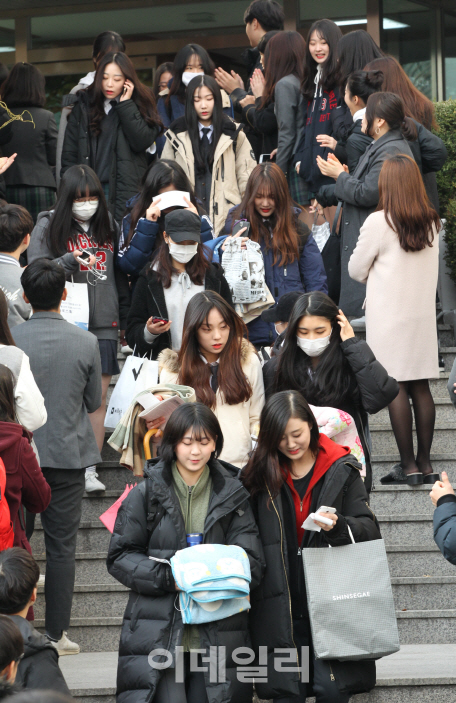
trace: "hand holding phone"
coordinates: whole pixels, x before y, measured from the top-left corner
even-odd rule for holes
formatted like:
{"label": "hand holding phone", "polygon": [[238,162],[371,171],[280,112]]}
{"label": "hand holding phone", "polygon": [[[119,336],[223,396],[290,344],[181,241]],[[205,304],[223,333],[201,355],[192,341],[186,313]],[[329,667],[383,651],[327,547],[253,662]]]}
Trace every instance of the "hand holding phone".
{"label": "hand holding phone", "polygon": [[77,249],[73,251],[73,255],[77,262],[89,268],[93,266],[96,262],[96,257],[88,252],[86,251],[82,251]]}
{"label": "hand holding phone", "polygon": [[168,331],[171,325],[171,321],[166,320],[162,318],[151,316],[147,321],[146,326],[148,331],[153,335],[158,335]]}
{"label": "hand holding phone", "polygon": [[134,89],[134,84],[130,81],[127,79],[124,84],[123,90],[120,98],[120,102],[130,99],[131,99]]}

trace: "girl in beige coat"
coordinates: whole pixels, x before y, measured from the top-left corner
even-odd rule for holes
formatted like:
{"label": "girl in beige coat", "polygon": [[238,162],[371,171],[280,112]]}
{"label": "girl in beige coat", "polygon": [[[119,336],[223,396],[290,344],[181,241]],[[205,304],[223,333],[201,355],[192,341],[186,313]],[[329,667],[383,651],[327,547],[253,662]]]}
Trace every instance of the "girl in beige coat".
{"label": "girl in beige coat", "polygon": [[165,134],[166,141],[161,158],[174,160],[183,168],[194,188],[196,196],[208,213],[214,225],[214,233],[217,237],[222,231],[229,210],[240,203],[246,187],[249,176],[256,164],[251,146],[241,127],[223,113],[221,93],[214,79],[209,76],[199,75],[190,81],[186,94],[185,116],[174,121]]}
{"label": "girl in beige coat", "polygon": [[[369,216],[360,231],[358,242],[349,262],[348,273],[355,280],[366,284],[366,340],[378,360],[399,383],[400,393],[389,406],[389,413],[401,460],[381,482],[385,484],[407,483],[411,485],[431,483],[438,479],[431,466],[430,455],[435,419],[435,407],[427,379],[439,376],[437,331],[435,305],[438,270],[438,232],[440,225],[438,216],[429,203],[419,170],[415,162],[408,156],[401,154],[389,158],[384,162],[379,179],[380,200],[377,211]],[[412,418],[409,395],[412,399],[418,443],[418,450],[415,458],[413,445]]]}
{"label": "girl in beige coat", "polygon": [[247,328],[241,319],[220,295],[212,291],[197,293],[189,302],[184,321],[182,345],[179,353],[168,349],[158,356],[160,383],[177,383],[193,387],[198,400],[212,409],[219,421],[224,437],[224,447],[220,459],[241,468],[247,463],[252,447],[252,438],[258,435],[259,420],[264,401],[264,389],[261,365],[254,348],[244,337]]}

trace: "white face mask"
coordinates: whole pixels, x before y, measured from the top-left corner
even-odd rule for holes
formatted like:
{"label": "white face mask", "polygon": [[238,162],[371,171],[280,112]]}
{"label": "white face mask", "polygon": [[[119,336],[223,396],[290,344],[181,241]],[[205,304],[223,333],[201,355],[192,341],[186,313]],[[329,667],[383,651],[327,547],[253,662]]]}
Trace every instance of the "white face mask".
{"label": "white face mask", "polygon": [[95,200],[79,202],[73,202],[72,211],[73,216],[77,219],[81,221],[86,221],[90,219],[96,212],[98,208],[99,203],[98,199]]}
{"label": "white face mask", "polygon": [[300,348],[309,356],[314,357],[320,356],[329,345],[330,341],[331,334],[328,336],[312,340],[304,339],[306,338],[297,337],[297,343]]}
{"label": "white face mask", "polygon": [[182,75],[182,81],[186,87],[187,86],[188,86],[191,80],[197,76],[201,76],[205,75],[204,72],[197,72],[199,73],[194,72],[184,71]]}
{"label": "white face mask", "polygon": [[173,242],[168,243],[170,254],[173,259],[180,263],[186,264],[197,254],[198,244],[196,243],[192,245],[180,245]]}

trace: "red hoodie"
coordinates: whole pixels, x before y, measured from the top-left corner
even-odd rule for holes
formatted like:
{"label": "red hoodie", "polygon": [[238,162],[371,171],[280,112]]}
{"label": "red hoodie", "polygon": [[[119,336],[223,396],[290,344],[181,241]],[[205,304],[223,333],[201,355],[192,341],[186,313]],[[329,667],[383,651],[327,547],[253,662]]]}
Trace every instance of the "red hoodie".
{"label": "red hoodie", "polygon": [[[24,547],[31,555],[32,551],[21,522],[25,525],[23,518],[22,504],[30,513],[41,513],[48,507],[51,497],[51,490],[43,475],[30,442],[31,434],[21,425],[16,423],[0,422],[0,456],[5,464],[6,474],[6,498],[9,508],[14,531],[14,546]],[[21,510],[22,516],[18,516]]]}
{"label": "red hoodie", "polygon": [[320,434],[319,445],[319,449],[311,480],[302,501],[297,491],[295,490],[292,477],[289,471],[287,470],[286,481],[291,491],[295,508],[298,545],[301,545],[305,530],[302,528],[302,524],[309,515],[312,497],[312,489],[337,460],[350,454],[350,447],[345,447],[337,444],[323,434]]}

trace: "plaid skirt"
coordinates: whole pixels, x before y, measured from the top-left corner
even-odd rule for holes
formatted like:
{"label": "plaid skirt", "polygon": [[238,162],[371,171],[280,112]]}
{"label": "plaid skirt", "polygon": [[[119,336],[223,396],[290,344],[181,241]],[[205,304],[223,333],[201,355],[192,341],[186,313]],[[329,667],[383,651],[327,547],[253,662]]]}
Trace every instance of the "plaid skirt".
{"label": "plaid skirt", "polygon": [[20,205],[27,209],[35,224],[39,212],[47,211],[53,208],[56,198],[56,192],[54,188],[36,186],[16,185],[16,186],[6,186],[6,199],[9,204],[13,204]]}
{"label": "plaid skirt", "polygon": [[305,206],[310,205],[312,199],[316,198],[316,194],[308,190],[308,185],[296,172],[294,168],[290,168],[287,175],[288,182],[291,198],[300,205]]}

